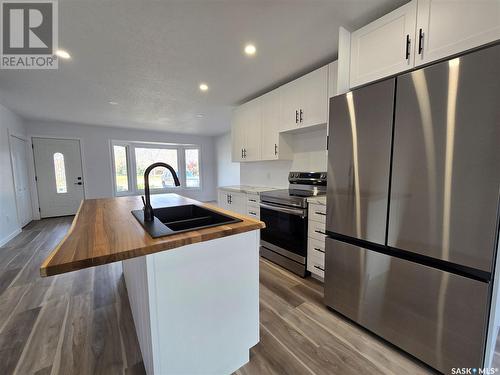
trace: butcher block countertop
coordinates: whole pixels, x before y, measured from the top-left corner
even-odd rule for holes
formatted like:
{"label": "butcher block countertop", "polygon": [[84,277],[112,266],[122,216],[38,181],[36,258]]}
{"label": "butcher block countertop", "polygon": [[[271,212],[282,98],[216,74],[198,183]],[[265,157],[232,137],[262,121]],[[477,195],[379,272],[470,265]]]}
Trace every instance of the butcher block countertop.
{"label": "butcher block countertop", "polygon": [[131,213],[132,210],[142,209],[143,205],[140,196],[134,196],[83,200],[77,214],[68,233],[42,264],[40,270],[41,276],[50,276],[127,259],[146,255],[187,245],[260,229],[265,227],[264,223],[236,213],[224,210],[214,205],[200,202],[174,194],[151,195],[151,202],[153,207],[166,207],[195,204],[241,219],[242,222],[233,223],[175,234],[154,239],[147,233]]}

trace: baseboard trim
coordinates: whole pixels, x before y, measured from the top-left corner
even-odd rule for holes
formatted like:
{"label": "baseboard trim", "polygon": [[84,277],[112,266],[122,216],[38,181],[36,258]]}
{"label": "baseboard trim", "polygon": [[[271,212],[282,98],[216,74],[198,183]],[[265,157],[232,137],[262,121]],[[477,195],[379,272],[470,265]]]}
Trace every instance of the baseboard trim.
{"label": "baseboard trim", "polygon": [[17,229],[9,235],[0,240],[0,247],[4,246],[7,243],[19,234],[20,234],[22,230],[23,229],[19,228]]}

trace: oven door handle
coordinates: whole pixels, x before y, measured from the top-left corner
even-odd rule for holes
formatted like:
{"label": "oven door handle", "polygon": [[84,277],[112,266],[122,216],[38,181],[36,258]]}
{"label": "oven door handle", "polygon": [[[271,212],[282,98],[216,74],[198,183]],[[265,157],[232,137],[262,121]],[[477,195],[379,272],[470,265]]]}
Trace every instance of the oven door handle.
{"label": "oven door handle", "polygon": [[284,207],[271,205],[263,203],[260,203],[260,207],[263,208],[271,210],[277,211],[294,215],[299,216],[303,218],[306,216],[305,211],[307,210],[301,209],[286,208]]}

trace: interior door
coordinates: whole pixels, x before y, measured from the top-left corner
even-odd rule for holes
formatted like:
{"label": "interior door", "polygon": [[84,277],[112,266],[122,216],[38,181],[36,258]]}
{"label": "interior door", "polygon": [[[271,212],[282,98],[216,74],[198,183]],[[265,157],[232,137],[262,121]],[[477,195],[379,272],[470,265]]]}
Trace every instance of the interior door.
{"label": "interior door", "polygon": [[15,191],[18,215],[19,222],[22,227],[29,223],[32,219],[31,194],[30,196],[27,158],[27,141],[23,139],[11,135],[10,140],[12,162],[14,179]]}
{"label": "interior door", "polygon": [[58,216],[72,215],[76,213],[81,202],[84,198],[83,179],[80,144],[79,140],[57,139],[33,138],[33,148],[37,181],[37,186],[40,210],[40,215],[42,218]]}

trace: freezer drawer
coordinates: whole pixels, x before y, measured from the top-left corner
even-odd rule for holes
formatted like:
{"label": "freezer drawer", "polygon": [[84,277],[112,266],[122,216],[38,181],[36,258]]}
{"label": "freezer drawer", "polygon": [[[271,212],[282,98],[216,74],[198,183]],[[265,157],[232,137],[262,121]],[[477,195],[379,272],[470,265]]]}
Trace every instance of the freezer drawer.
{"label": "freezer drawer", "polygon": [[390,79],[361,88],[348,93],[331,98],[330,103],[330,132],[328,152],[327,214],[326,227],[327,231],[385,245],[388,197],[394,101],[395,79]]}
{"label": "freezer drawer", "polygon": [[488,284],[394,257],[368,250],[327,238],[326,243],[325,274],[325,301],[327,305],[435,368],[444,373],[450,373],[452,367],[478,367],[482,366],[488,306]]}
{"label": "freezer drawer", "polygon": [[397,88],[394,133],[394,147],[388,235],[388,246],[401,249],[491,273],[498,227],[497,221],[500,181],[500,45],[492,47],[397,77]]}

